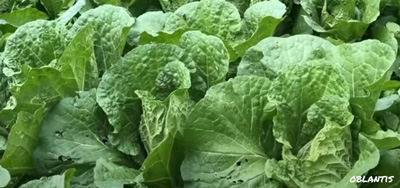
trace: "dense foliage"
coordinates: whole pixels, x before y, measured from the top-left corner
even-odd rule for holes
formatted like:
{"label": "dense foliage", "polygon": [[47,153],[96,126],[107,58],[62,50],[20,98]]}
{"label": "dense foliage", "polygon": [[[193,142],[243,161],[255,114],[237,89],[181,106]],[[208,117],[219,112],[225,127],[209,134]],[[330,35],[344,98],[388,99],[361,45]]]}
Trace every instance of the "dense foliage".
{"label": "dense foliage", "polygon": [[[400,79],[399,75],[400,1],[392,0],[132,0],[0,0],[0,187],[43,188],[122,188],[127,187],[170,188],[231,188],[311,188],[315,187],[334,188],[380,188],[400,186]],[[394,176],[391,182],[378,178],[379,182],[355,182],[350,179],[361,175],[365,180],[379,176]]]}

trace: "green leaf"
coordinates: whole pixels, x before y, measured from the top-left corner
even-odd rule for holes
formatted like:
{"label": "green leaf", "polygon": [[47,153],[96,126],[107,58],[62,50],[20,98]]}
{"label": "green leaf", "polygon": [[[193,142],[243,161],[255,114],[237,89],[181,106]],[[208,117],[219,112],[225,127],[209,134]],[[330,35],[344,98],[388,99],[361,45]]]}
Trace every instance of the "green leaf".
{"label": "green leaf", "polygon": [[228,71],[229,61],[229,56],[228,51],[225,47],[224,43],[217,37],[204,34],[198,31],[188,31],[181,36],[180,42],[180,46],[189,54],[190,54],[193,60],[196,64],[196,68],[197,74],[201,76],[206,83],[208,88],[220,82],[225,80],[225,77]]}
{"label": "green leaf", "polygon": [[142,168],[144,181],[143,183],[150,187],[180,187],[182,183],[182,180],[180,172],[180,166],[183,159],[183,149],[179,143],[181,138],[180,134],[169,133],[165,138],[159,145],[152,150],[147,158],[143,164]]}
{"label": "green leaf", "polygon": [[48,17],[45,13],[38,10],[34,8],[29,8],[25,9],[17,10],[7,13],[0,14],[0,19],[5,21],[9,24],[17,28],[18,27],[23,25],[29,22],[37,20],[44,20],[48,19]]}
{"label": "green leaf", "polygon": [[374,188],[387,188],[396,187],[400,182],[400,171],[399,173],[398,169],[400,166],[400,150],[398,149],[393,149],[395,150],[383,151],[381,152],[380,157],[379,163],[375,168],[370,171],[369,171],[368,175],[373,177],[380,176],[384,176],[393,177],[391,183],[389,178],[387,182],[383,181],[382,183],[372,183],[367,187]]}
{"label": "green leaf", "polygon": [[40,0],[41,4],[43,5],[47,12],[50,16],[51,18],[55,19],[58,15],[58,14],[61,10],[63,6],[64,2],[64,0]]}
{"label": "green leaf", "polygon": [[0,187],[6,187],[9,182],[10,182],[11,178],[11,177],[8,171],[6,170],[8,169],[6,169],[1,166],[0,167]]}
{"label": "green leaf", "polygon": [[182,142],[186,149],[185,158],[181,167],[183,179],[186,187],[258,187],[266,186],[270,182],[265,178],[264,169],[264,164],[268,158],[279,155],[279,146],[275,141],[272,134],[272,123],[265,118],[263,109],[268,101],[266,97],[271,83],[268,79],[260,77],[239,77],[214,86],[209,89],[206,95],[194,108],[190,114],[186,122],[182,127],[183,131],[183,138]]}
{"label": "green leaf", "polygon": [[92,40],[94,41],[94,47],[95,55],[100,75],[100,76],[112,65],[117,63],[121,57],[130,29],[134,23],[135,19],[130,16],[128,11],[124,8],[115,6],[107,5],[103,5],[101,6],[90,10],[82,14],[74,24],[72,28],[73,31],[78,32],[83,29],[88,25],[92,25],[94,32]]}
{"label": "green leaf", "polygon": [[18,116],[15,124],[12,127],[8,139],[7,147],[0,161],[0,165],[5,168],[9,171],[11,175],[21,174],[34,169],[34,163],[32,159],[33,153],[37,143],[38,143],[38,136],[44,114],[45,107],[44,109],[43,107],[38,109],[33,113],[23,111],[18,113]]}
{"label": "green leaf", "polygon": [[139,125],[141,112],[140,101],[138,97],[135,93],[136,90],[143,90],[152,91],[156,85],[158,75],[168,63],[179,61],[185,64],[192,71],[193,63],[185,53],[184,50],[175,45],[163,44],[149,44],[140,46],[127,53],[121,61],[106,72],[99,85],[97,93],[97,101],[106,113],[111,124],[115,128],[110,138],[111,143],[123,152],[134,156],[143,155],[139,141],[139,133],[138,129]]}
{"label": "green leaf", "polygon": [[61,175],[56,175],[49,177],[44,177],[38,180],[33,180],[26,183],[19,187],[20,188],[70,188],[70,181],[74,175],[75,169],[71,169],[66,171]]}
{"label": "green leaf", "polygon": [[42,127],[40,131],[38,144],[34,153],[35,166],[38,171],[50,173],[71,167],[81,165],[94,166],[95,161],[101,157],[104,157],[110,160],[117,161],[123,161],[123,155],[109,145],[107,136],[112,128],[108,123],[103,112],[97,104],[95,100],[95,89],[87,92],[81,92],[78,97],[73,98],[69,97],[62,100],[47,113],[43,120]]}
{"label": "green leaf", "polygon": [[123,188],[125,184],[126,185],[133,184],[135,183],[135,178],[139,175],[139,171],[124,166],[118,165],[114,163],[103,158],[101,158],[96,161],[96,165],[94,169],[94,181],[96,185],[100,188]]}

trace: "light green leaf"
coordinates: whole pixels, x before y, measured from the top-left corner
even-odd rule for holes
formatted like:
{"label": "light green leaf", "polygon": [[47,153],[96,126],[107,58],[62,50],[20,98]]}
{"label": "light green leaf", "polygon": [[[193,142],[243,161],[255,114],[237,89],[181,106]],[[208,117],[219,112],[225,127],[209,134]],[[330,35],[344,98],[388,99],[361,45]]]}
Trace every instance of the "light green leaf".
{"label": "light green leaf", "polygon": [[[282,19],[286,11],[286,6],[278,0],[272,0],[270,1],[264,1],[254,4],[248,8],[244,14],[244,17],[242,23],[241,31],[244,35],[244,38],[247,39],[251,37],[256,31],[262,21],[270,23],[267,33],[264,38],[272,35],[275,29]],[[263,20],[267,18],[267,16],[269,20]]]}
{"label": "light green leaf", "polygon": [[70,188],[70,181],[74,175],[75,169],[71,169],[66,171],[61,175],[56,175],[49,177],[44,177],[38,180],[33,180],[26,183],[19,187],[20,188]]}
{"label": "light green leaf", "polygon": [[203,1],[185,4],[175,11],[175,13],[168,18],[165,24],[165,31],[174,31],[178,29],[182,29],[189,28],[202,31],[203,33],[210,34],[220,37],[223,41],[233,41],[235,37],[240,30],[240,23],[241,19],[238,11],[236,7],[232,4],[223,0],[201,0]]}
{"label": "light green leaf", "polygon": [[133,184],[135,183],[135,178],[139,175],[139,171],[123,166],[114,163],[103,158],[101,158],[96,161],[96,165],[94,169],[94,181],[96,185],[100,188],[123,188],[125,184],[126,185]]}
{"label": "light green leaf", "polygon": [[185,187],[260,187],[265,186],[270,183],[266,178],[264,172],[264,164],[269,157],[279,156],[280,151],[280,147],[275,141],[272,135],[272,123],[264,115],[263,107],[268,103],[267,94],[271,83],[268,79],[260,77],[238,77],[214,86],[209,89],[205,97],[194,107],[182,129],[183,129],[183,138],[182,142],[185,146],[186,150],[185,157],[181,169]]}
{"label": "light green leaf", "polygon": [[112,65],[117,63],[121,57],[130,29],[135,22],[134,18],[132,18],[127,10],[121,7],[114,6],[108,5],[103,5],[93,9],[92,9],[82,14],[74,24],[72,28],[73,31],[78,32],[83,29],[88,25],[92,25],[94,32],[93,36],[94,46],[95,55],[100,75],[100,76]]}
{"label": "light green leaf", "polygon": [[141,42],[141,34],[144,32],[152,36],[158,36],[158,33],[163,30],[165,22],[167,18],[170,14],[169,13],[165,13],[161,11],[152,11],[144,13],[137,18],[135,23],[131,29],[130,32],[127,43],[132,46],[137,46],[139,43],[139,39]]}
{"label": "light green leaf", "polygon": [[268,94],[268,99],[276,105],[277,109],[277,113],[274,119],[274,135],[276,140],[289,148],[295,155],[308,142],[312,139],[325,123],[324,122],[328,120],[338,123],[343,126],[351,123],[353,116],[348,110],[349,106],[349,91],[344,78],[336,68],[329,64],[316,61],[312,61],[307,64],[289,67],[288,70],[282,72],[272,84],[271,89]]}
{"label": "light green leaf", "polygon": [[365,134],[364,136],[370,140],[376,145],[378,149],[382,150],[386,150],[393,149],[399,147],[400,147],[400,134],[391,130],[385,130],[387,131],[380,130],[379,131],[369,134]]}
{"label": "light green leaf", "polygon": [[143,143],[148,153],[154,148],[160,144],[169,134],[175,135],[176,131],[180,128],[180,124],[185,120],[194,103],[189,97],[188,93],[186,89],[180,89],[171,93],[165,101],[158,100],[147,91],[136,91],[136,93],[142,101],[142,108],[143,110],[140,127],[140,132]]}
{"label": "light green leaf", "polygon": [[97,101],[106,113],[111,124],[115,128],[111,135],[110,140],[112,144],[125,153],[136,156],[143,155],[139,141],[139,133],[138,129],[139,125],[141,112],[140,101],[138,97],[135,93],[136,90],[141,90],[152,91],[156,85],[158,75],[168,63],[179,61],[185,64],[192,71],[193,63],[185,53],[184,50],[175,45],[163,44],[149,44],[140,46],[127,53],[123,59],[109,70],[103,77],[99,85],[97,93]]}
{"label": "light green leaf", "polygon": [[79,90],[82,91],[85,89],[88,89],[97,87],[98,81],[98,73],[94,55],[94,45],[92,40],[93,28],[89,25],[83,29],[75,36],[67,47],[63,54],[59,59],[59,63],[61,66],[61,75],[65,78],[71,80],[75,80]]}
{"label": "light green leaf", "polygon": [[228,71],[229,61],[229,56],[228,51],[225,47],[224,43],[217,37],[204,34],[198,31],[188,31],[181,36],[180,42],[180,46],[189,54],[190,54],[193,60],[196,64],[196,68],[197,74],[201,76],[206,83],[208,88],[220,82],[225,80],[225,77]]}
{"label": "light green leaf", "polygon": [[286,38],[281,38],[273,37],[265,39],[256,45],[252,47],[247,51],[239,65],[238,70],[238,75],[254,75],[267,77],[272,79],[276,77],[279,72],[291,65],[299,65],[311,60],[324,59],[337,59],[332,55],[331,49],[335,46],[327,41],[318,37],[307,35],[298,35]]}
{"label": "light green leaf", "polygon": [[104,157],[110,160],[117,161],[123,161],[123,155],[109,145],[107,136],[112,128],[107,122],[105,114],[97,105],[95,98],[95,89],[87,92],[82,92],[75,98],[68,97],[62,100],[48,112],[43,121],[39,136],[39,141],[34,153],[34,157],[36,169],[41,172],[53,172],[68,168],[68,167],[81,165],[94,166],[95,161],[101,157]]}

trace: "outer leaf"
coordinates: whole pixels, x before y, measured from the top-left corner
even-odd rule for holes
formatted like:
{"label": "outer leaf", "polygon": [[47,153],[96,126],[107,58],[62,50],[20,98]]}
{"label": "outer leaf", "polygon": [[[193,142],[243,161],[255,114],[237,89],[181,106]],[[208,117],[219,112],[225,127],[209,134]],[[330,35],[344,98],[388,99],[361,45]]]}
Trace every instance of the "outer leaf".
{"label": "outer leaf", "polygon": [[139,171],[123,166],[118,165],[111,162],[103,158],[99,158],[96,163],[96,167],[94,169],[94,181],[96,185],[100,188],[123,188],[125,184],[126,185],[133,184],[135,183],[135,178],[139,175]]}
{"label": "outer leaf", "polygon": [[112,65],[118,62],[123,51],[129,31],[130,27],[134,24],[134,20],[129,14],[125,8],[108,5],[104,5],[90,10],[80,16],[78,20],[74,24],[72,30],[77,32],[85,28],[89,24],[93,25],[94,32],[93,36],[95,56],[100,74],[101,75]]}
{"label": "outer leaf", "polygon": [[157,78],[164,66],[171,62],[180,61],[184,63],[188,66],[193,67],[192,63],[185,54],[183,50],[175,45],[161,44],[151,44],[137,47],[126,55],[117,65],[112,67],[103,77],[97,92],[97,100],[99,104],[103,109],[107,115],[111,124],[115,128],[111,136],[111,143],[116,146],[125,153],[130,154],[135,156],[142,155],[139,140],[139,134],[138,130],[141,111],[139,99],[135,93],[136,90],[144,90],[151,91],[156,85]]}
{"label": "outer leaf", "polygon": [[48,65],[54,60],[58,59],[64,51],[68,43],[67,36],[69,31],[64,27],[55,22],[41,20],[30,22],[18,28],[15,33],[8,38],[4,52],[4,61],[6,68],[5,72],[7,77],[21,72],[22,65],[28,65],[33,68],[37,68]]}
{"label": "outer leaf", "polygon": [[[329,64],[316,62],[312,62],[302,66],[292,66],[286,71],[281,73],[273,83],[271,90],[268,94],[268,99],[276,104],[277,108],[277,114],[274,118],[274,135],[277,140],[289,148],[295,154],[309,141],[314,137],[326,120],[332,120],[342,125],[346,125],[350,124],[352,120],[352,115],[348,112],[349,102],[349,92],[344,78],[339,71]],[[329,103],[335,105],[330,106]]]}
{"label": "outer leaf", "polygon": [[68,170],[61,175],[56,175],[49,177],[44,177],[38,180],[34,180],[30,181],[27,183],[19,187],[22,188],[69,188],[70,186],[70,181],[74,174],[75,170],[76,169],[72,169]]}
{"label": "outer leaf", "polygon": [[189,28],[202,31],[204,33],[216,35],[225,41],[233,41],[235,36],[239,32],[240,28],[240,16],[237,9],[233,4],[229,3],[224,0],[204,0],[197,2],[189,3],[180,7],[174,14],[170,16],[166,22],[165,26],[166,26],[165,30],[170,31],[174,31],[178,29],[185,28]]}
{"label": "outer leaf", "polygon": [[191,54],[193,60],[196,64],[197,70],[197,74],[199,74],[207,84],[207,87],[210,87],[224,80],[226,75],[228,71],[229,61],[229,57],[228,50],[226,49],[224,44],[218,37],[206,35],[198,31],[189,31],[182,35],[180,42],[180,46],[189,54]]}
{"label": "outer leaf", "polygon": [[107,135],[111,128],[105,118],[104,114],[95,102],[95,91],[80,93],[79,98],[65,98],[58,103],[46,116],[43,121],[42,127],[39,136],[39,142],[34,154],[35,164],[38,171],[45,172],[52,172],[67,168],[71,166],[83,165],[94,166],[95,161],[101,157],[105,157],[111,160],[122,161],[122,154],[111,148],[107,142]]}
{"label": "outer leaf", "polygon": [[278,156],[280,146],[276,143],[272,135],[272,124],[265,118],[263,108],[268,102],[266,97],[270,83],[268,79],[259,77],[239,77],[226,82],[222,83],[210,88],[205,97],[198,103],[190,114],[186,123],[183,127],[183,142],[187,151],[181,169],[185,187],[260,187],[265,186],[270,183],[265,177],[263,167],[268,157]]}
{"label": "outer leaf", "polygon": [[20,174],[34,169],[34,164],[32,158],[33,153],[36,145],[38,141],[38,136],[44,113],[44,108],[40,108],[33,114],[23,111],[18,114],[18,117],[16,122],[11,129],[8,139],[7,147],[5,151],[3,156],[0,161],[0,165],[7,169],[11,175]]}

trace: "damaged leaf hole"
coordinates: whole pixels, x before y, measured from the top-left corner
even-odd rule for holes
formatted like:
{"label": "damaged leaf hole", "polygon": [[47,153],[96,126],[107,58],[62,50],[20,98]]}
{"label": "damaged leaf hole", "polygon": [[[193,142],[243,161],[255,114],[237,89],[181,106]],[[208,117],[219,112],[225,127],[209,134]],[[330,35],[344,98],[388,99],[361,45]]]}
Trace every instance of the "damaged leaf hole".
{"label": "damaged leaf hole", "polygon": [[58,158],[58,160],[62,161],[63,162],[73,162],[73,159],[69,157],[60,155]]}
{"label": "damaged leaf hole", "polygon": [[64,131],[55,131],[55,136],[59,138],[62,138],[63,136]]}

